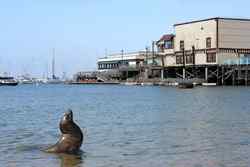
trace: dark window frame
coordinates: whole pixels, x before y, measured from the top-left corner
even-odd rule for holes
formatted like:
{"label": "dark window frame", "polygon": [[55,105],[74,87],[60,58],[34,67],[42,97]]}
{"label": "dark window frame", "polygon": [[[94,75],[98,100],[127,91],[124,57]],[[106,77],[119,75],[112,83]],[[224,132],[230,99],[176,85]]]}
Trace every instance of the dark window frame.
{"label": "dark window frame", "polygon": [[211,37],[207,37],[206,40],[206,48],[209,48],[207,49],[211,48],[212,44],[211,46],[212,40],[212,38]]}
{"label": "dark window frame", "polygon": [[216,63],[216,53],[207,53],[206,55],[207,59],[207,63]]}
{"label": "dark window frame", "polygon": [[173,41],[174,40],[166,40],[164,43],[164,49],[173,49],[174,46]]}
{"label": "dark window frame", "polygon": [[193,64],[193,55],[192,54],[188,54],[187,56],[186,54],[186,64]]}
{"label": "dark window frame", "polygon": [[180,43],[180,50],[184,50],[185,46],[184,40],[181,40]]}
{"label": "dark window frame", "polygon": [[176,55],[176,64],[183,64],[183,55]]}

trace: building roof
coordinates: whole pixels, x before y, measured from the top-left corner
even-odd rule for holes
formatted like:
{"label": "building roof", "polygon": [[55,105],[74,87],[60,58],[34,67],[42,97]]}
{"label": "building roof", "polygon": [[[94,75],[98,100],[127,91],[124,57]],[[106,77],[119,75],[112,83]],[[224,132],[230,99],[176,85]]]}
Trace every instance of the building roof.
{"label": "building roof", "polygon": [[250,21],[250,19],[242,18],[232,18],[218,17],[212,17],[214,18],[210,18],[198,20],[187,22],[180,23],[176,24],[174,24],[174,26],[178,26],[182,25],[195,23],[200,22],[212,20],[220,20],[218,19],[225,20],[229,20],[244,21]]}
{"label": "building roof", "polygon": [[169,41],[174,40],[172,39],[176,36],[173,34],[167,34],[163,35],[160,39],[160,40],[157,41],[156,44],[159,45],[159,44],[162,45],[164,44],[164,41]]}
{"label": "building roof", "polygon": [[99,62],[110,62],[114,61],[129,60],[142,60],[144,59],[146,54],[150,54],[152,52],[148,51],[149,52],[144,51],[141,51],[137,52],[132,52],[121,54],[121,53],[109,55],[105,57],[100,58],[97,60],[99,64]]}
{"label": "building roof", "polygon": [[166,34],[164,35],[160,38],[160,42],[162,40],[163,41],[167,41],[171,40],[176,36],[172,34]]}

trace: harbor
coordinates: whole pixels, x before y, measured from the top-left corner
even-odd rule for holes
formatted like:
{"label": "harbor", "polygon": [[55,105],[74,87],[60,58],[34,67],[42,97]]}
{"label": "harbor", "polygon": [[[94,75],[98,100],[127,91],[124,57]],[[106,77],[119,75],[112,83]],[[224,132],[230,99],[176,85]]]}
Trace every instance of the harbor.
{"label": "harbor", "polygon": [[152,45],[142,50],[131,52],[125,52],[123,48],[119,53],[115,53],[107,54],[103,57],[99,57],[97,61],[97,70],[87,71],[80,71],[76,73],[69,79],[60,79],[55,74],[55,49],[53,49],[51,72],[51,78],[38,79],[32,79],[27,77],[19,78],[18,83],[41,83],[56,84],[61,83],[78,85],[83,84],[105,84],[140,85],[175,86],[187,84],[195,86],[223,86],[227,85],[236,86],[248,86],[250,83],[250,37],[247,36],[250,25],[250,20],[241,18],[231,18],[215,17],[211,18],[174,24],[173,27],[175,33],[168,33],[163,35],[157,40],[152,40]]}
{"label": "harbor", "polygon": [[0,125],[0,167],[141,167],[250,167],[250,161],[250,80],[250,18],[249,11],[250,1],[243,0],[233,1],[187,1],[183,0],[171,1],[158,0],[150,1],[136,0],[116,1],[112,0],[106,1],[95,0],[87,1],[51,1],[13,0],[2,2],[0,6]]}
{"label": "harbor", "polygon": [[[112,80],[129,83],[133,82],[137,84],[150,82],[154,85],[175,85],[179,83],[186,82],[185,80],[188,80],[194,84],[203,85],[215,85],[219,86],[230,85],[236,86],[237,85],[249,85],[250,76],[249,67],[250,62],[249,58],[250,52],[249,39],[246,35],[250,25],[250,20],[237,18],[224,18],[216,17],[202,20],[198,20],[176,24],[174,26],[175,34],[165,34],[158,40],[152,42],[152,48],[148,47],[143,51],[125,53],[122,49],[120,53],[111,54],[99,59],[97,63],[99,78],[101,78],[105,81]],[[230,44],[227,42],[230,38]]]}

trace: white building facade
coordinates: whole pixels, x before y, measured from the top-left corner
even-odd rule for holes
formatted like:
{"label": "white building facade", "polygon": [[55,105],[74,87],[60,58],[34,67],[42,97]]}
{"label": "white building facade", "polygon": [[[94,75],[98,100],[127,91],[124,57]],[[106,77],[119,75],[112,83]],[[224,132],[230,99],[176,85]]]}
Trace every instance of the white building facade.
{"label": "white building facade", "polygon": [[192,65],[214,65],[232,63],[241,63],[237,60],[243,59],[248,57],[250,53],[250,19],[221,18],[212,18],[177,24],[174,25],[175,34],[168,34],[163,36],[157,43],[159,56],[164,56],[163,63],[165,67],[173,66]]}
{"label": "white building facade", "polygon": [[99,58],[97,64],[98,62],[98,70],[101,71],[114,70],[119,69],[125,67],[131,69],[137,69],[144,64],[145,61],[150,53],[145,51],[138,51],[140,52],[135,52],[125,53],[123,52],[115,54],[112,54],[102,58]]}

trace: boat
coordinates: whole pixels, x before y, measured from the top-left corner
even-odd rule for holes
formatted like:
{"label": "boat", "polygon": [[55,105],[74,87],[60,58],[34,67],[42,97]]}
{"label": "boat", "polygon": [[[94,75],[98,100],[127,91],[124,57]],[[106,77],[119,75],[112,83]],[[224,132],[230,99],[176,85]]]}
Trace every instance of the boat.
{"label": "boat", "polygon": [[17,78],[17,79],[20,84],[34,84],[35,83],[34,80],[30,79],[32,78],[26,77],[21,77]]}
{"label": "boat", "polygon": [[24,79],[19,81],[21,82],[19,83],[26,84],[34,84],[34,82],[32,80]]}
{"label": "boat", "polygon": [[193,82],[187,81],[183,81],[178,83],[178,88],[183,89],[189,89],[194,88],[194,86]]}
{"label": "boat", "polygon": [[208,87],[213,86],[217,86],[217,83],[202,83],[202,86],[207,86]]}
{"label": "boat", "polygon": [[60,78],[55,75],[55,50],[53,47],[53,51],[52,66],[52,77],[51,78],[47,78],[47,79],[46,83],[49,84],[60,84],[65,83],[61,80],[60,79]]}
{"label": "boat", "polygon": [[14,86],[18,85],[18,81],[15,80],[14,77],[0,77],[0,86]]}
{"label": "boat", "polygon": [[53,77],[52,79],[48,79],[46,83],[49,84],[60,84],[65,83],[63,81],[57,78],[54,79]]}

